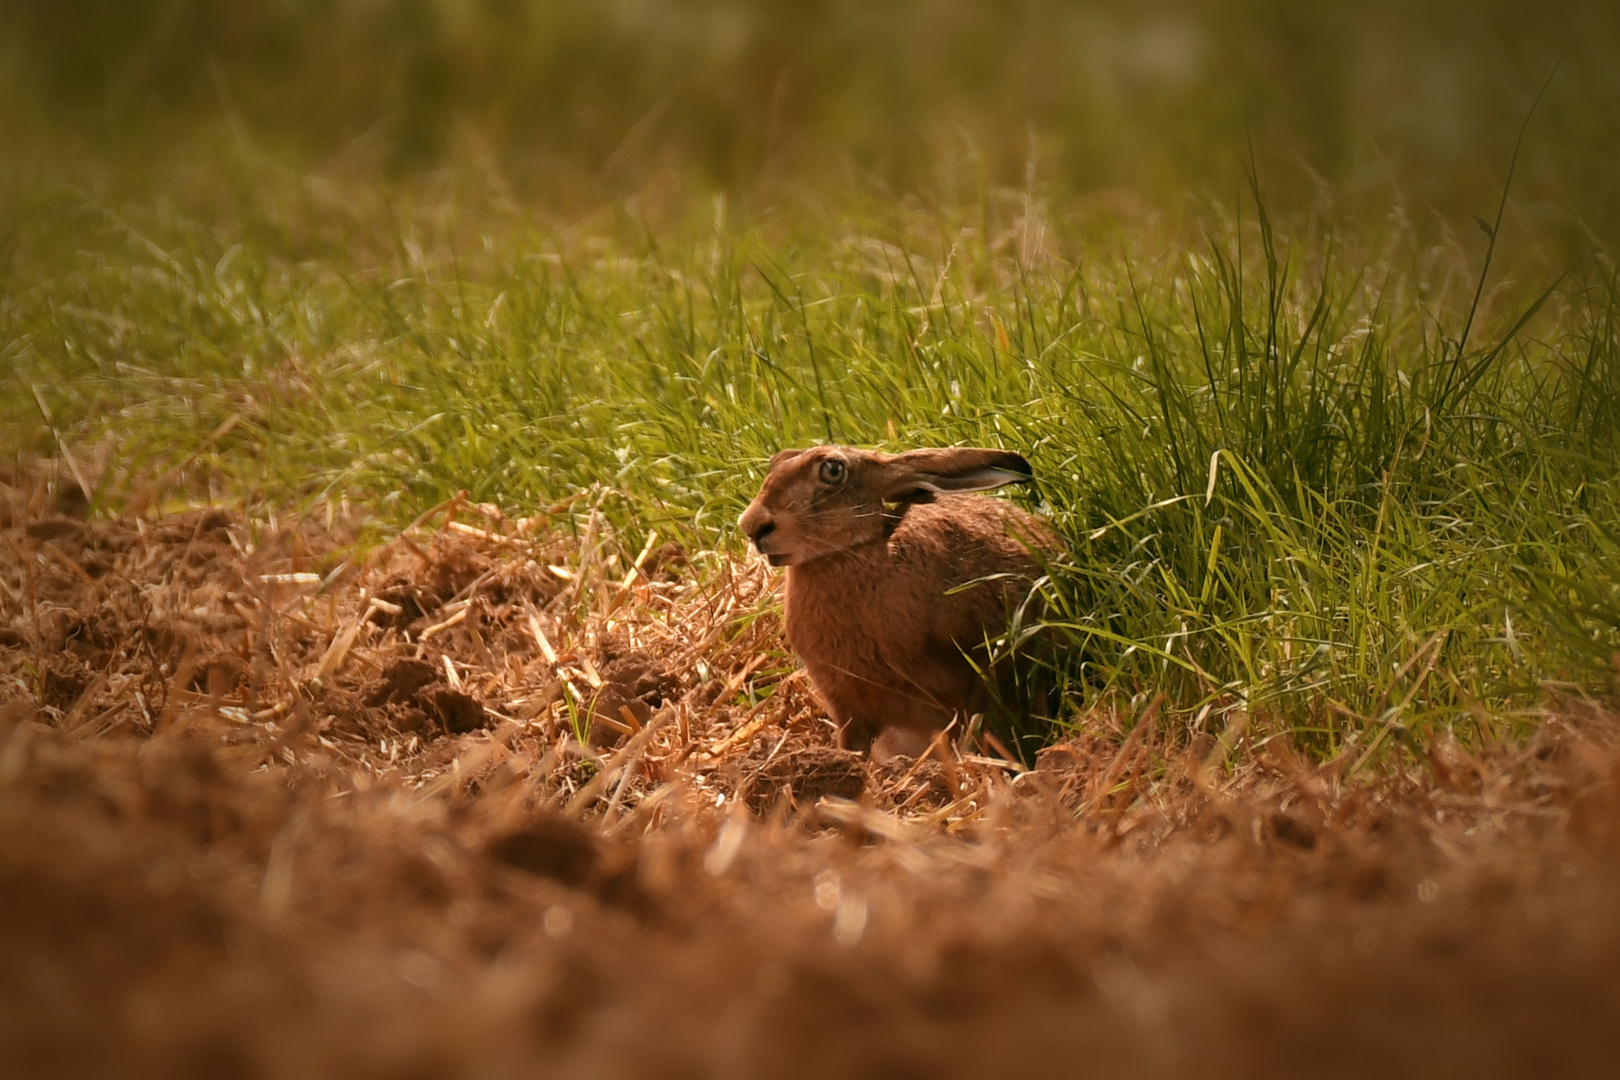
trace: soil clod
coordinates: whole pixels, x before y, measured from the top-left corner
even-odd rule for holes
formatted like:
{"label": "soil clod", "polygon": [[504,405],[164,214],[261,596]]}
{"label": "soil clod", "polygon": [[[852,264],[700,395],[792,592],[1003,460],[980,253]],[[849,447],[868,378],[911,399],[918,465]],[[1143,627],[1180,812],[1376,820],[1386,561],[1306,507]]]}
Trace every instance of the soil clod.
{"label": "soil clod", "polygon": [[432,665],[420,660],[402,657],[390,661],[365,697],[365,704],[372,706],[382,706],[393,703],[408,705],[416,705],[418,692],[442,678],[440,671]]}
{"label": "soil clod", "polygon": [[66,518],[48,518],[42,520],[31,522],[25,527],[25,534],[32,539],[43,540],[57,540],[82,537],[84,530],[83,522]]}
{"label": "soil clod", "polygon": [[538,817],[523,828],[500,837],[489,845],[490,854],[503,863],[531,874],[556,880],[569,886],[581,886],[590,879],[601,860],[594,835],[578,822],[549,814]]}
{"label": "soil clod", "polygon": [[461,734],[479,730],[487,726],[490,718],[481,704],[465,693],[447,688],[433,688],[423,696],[427,714],[435,719],[451,734]]}
{"label": "soil clod", "polygon": [[765,763],[754,776],[749,796],[749,805],[757,811],[766,810],[785,796],[793,806],[803,808],[813,806],[818,799],[827,796],[851,800],[858,800],[867,789],[869,767],[865,754],[828,746],[809,746],[779,753]]}

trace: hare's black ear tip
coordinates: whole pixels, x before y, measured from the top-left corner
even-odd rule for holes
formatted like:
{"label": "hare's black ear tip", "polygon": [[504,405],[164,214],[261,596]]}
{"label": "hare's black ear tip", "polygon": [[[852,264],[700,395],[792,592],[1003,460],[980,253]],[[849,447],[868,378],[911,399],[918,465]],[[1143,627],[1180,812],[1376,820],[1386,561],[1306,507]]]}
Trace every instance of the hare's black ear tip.
{"label": "hare's black ear tip", "polygon": [[1018,475],[1018,481],[1029,481],[1034,479],[1033,469],[1028,460],[1020,454],[1005,451],[995,463],[995,467]]}
{"label": "hare's black ear tip", "polygon": [[1020,455],[1009,452],[997,452],[994,457],[971,475],[961,478],[972,483],[966,490],[976,490],[1010,484],[1033,483],[1034,473],[1028,461]]}

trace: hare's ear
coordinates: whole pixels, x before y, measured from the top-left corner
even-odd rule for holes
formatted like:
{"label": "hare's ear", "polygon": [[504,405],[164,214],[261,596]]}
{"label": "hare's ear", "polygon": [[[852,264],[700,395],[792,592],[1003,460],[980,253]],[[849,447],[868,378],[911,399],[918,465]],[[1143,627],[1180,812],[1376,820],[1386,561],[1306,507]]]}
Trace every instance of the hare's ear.
{"label": "hare's ear", "polygon": [[999,450],[972,448],[949,448],[910,451],[893,457],[885,464],[884,500],[892,502],[930,502],[936,494],[985,490],[1011,483],[1027,482],[1033,479],[1033,472],[1027,460],[1018,454]]}

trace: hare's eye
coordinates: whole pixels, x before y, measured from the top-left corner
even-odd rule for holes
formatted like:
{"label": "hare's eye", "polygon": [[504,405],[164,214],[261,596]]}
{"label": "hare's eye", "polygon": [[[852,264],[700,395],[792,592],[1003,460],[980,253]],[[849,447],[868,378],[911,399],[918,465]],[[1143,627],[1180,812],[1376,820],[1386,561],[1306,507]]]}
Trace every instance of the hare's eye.
{"label": "hare's eye", "polygon": [[835,458],[829,458],[821,462],[819,469],[819,477],[822,482],[831,485],[839,484],[845,479],[846,471],[846,466],[844,462]]}

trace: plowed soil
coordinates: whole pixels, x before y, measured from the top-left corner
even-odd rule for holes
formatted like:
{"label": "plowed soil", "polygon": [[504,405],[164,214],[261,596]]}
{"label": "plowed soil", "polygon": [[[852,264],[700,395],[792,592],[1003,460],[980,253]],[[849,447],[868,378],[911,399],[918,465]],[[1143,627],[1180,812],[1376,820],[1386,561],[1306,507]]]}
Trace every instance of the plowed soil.
{"label": "plowed soil", "polygon": [[1439,741],[1421,757],[1307,763],[1279,741],[1240,739],[1228,758],[1151,722],[1126,735],[1109,715],[1023,769],[988,744],[938,746],[932,757],[873,765],[840,749],[782,641],[768,568],[665,544],[625,551],[586,499],[522,521],[458,502],[363,555],[349,527],[218,508],[127,520],[62,517],[42,479],[20,474],[0,492],[0,1061],[17,1076],[915,1076],[1612,1075],[1620,1054],[1620,748],[1602,709],[1555,701],[1531,742],[1471,749]]}

